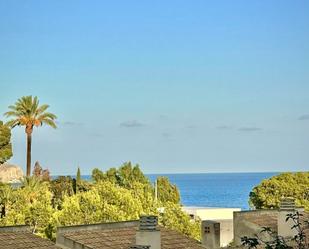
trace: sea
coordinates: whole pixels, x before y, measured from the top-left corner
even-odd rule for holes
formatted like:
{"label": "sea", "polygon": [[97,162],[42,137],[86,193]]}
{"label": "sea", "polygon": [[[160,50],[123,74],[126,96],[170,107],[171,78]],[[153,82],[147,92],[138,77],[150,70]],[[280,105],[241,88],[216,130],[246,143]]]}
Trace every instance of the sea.
{"label": "sea", "polygon": [[[222,207],[241,208],[242,210],[246,210],[250,209],[249,203],[248,203],[250,191],[263,180],[278,174],[278,172],[262,172],[258,173],[216,173],[182,174],[151,174],[147,175],[152,183],[159,176],[165,176],[169,178],[171,182],[179,188],[181,196],[181,203],[185,206],[210,207]],[[86,175],[81,177],[86,180],[90,180],[91,176]]]}

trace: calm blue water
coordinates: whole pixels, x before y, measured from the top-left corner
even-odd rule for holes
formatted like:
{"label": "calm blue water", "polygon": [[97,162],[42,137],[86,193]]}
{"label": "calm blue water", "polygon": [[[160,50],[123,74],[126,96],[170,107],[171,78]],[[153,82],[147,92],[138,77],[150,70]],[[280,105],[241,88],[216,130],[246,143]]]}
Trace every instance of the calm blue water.
{"label": "calm blue water", "polygon": [[[180,190],[181,196],[181,202],[186,206],[196,206],[219,207],[236,207],[244,209],[249,209],[248,201],[249,197],[249,194],[253,187],[260,183],[264,179],[279,174],[267,172],[269,173],[222,173],[200,174],[166,174],[165,176],[169,177],[170,181],[177,185]],[[153,182],[158,175],[149,175],[150,180]]]}
{"label": "calm blue water", "polygon": [[[158,176],[168,176],[171,182],[177,185],[180,190],[182,204],[189,206],[225,207],[236,207],[244,209],[249,209],[248,200],[250,192],[255,185],[259,184],[263,180],[279,173],[268,173],[223,173],[189,174],[155,174],[147,175],[153,183]],[[89,180],[91,176],[83,176],[84,180]]]}

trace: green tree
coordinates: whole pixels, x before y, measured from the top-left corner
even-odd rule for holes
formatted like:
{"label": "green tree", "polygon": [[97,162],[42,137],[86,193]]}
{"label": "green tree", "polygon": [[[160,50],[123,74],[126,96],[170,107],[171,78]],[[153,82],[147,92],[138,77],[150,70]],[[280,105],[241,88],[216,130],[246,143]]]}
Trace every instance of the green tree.
{"label": "green tree", "polygon": [[142,205],[139,199],[133,196],[132,192],[107,181],[101,181],[92,189],[86,192],[80,192],[75,195],[70,197],[66,197],[63,203],[62,209],[55,214],[56,219],[60,225],[69,225],[86,224],[102,222],[120,221],[136,219],[143,213]]}
{"label": "green tree", "polygon": [[182,210],[180,205],[170,202],[166,202],[165,205],[164,210],[161,214],[159,218],[159,221],[163,226],[173,230],[175,230],[190,237],[195,239],[200,240],[200,233],[201,221],[197,219],[198,220],[191,220],[188,214],[183,211]]}
{"label": "green tree", "polygon": [[113,167],[113,168],[108,169],[105,174],[103,178],[105,178],[105,180],[107,180],[111,182],[119,184],[121,181],[118,170],[117,169]]}
{"label": "green tree", "polygon": [[292,197],[295,199],[296,205],[304,206],[306,210],[309,210],[309,172],[300,172],[296,173],[283,173],[278,175],[262,181],[259,185],[255,186],[249,196],[250,196],[249,202],[251,206],[258,209],[277,208],[279,207],[281,198],[286,197]]}
{"label": "green tree", "polygon": [[137,164],[133,166],[131,162],[125,162],[125,163],[121,165],[118,169],[114,168],[111,168],[105,172],[105,173],[100,170],[96,168],[92,171],[92,179],[96,182],[102,181],[106,181],[106,180],[117,184],[118,185],[126,188],[130,188],[134,182],[139,182],[143,184],[150,184],[149,180],[143,173],[140,169],[139,165]]}
{"label": "green tree", "polygon": [[77,193],[81,187],[82,182],[80,181],[82,181],[81,176],[80,168],[78,167],[76,175],[76,179],[73,179],[73,188],[75,193]]}
{"label": "green tree", "polygon": [[62,204],[65,198],[68,197],[73,196],[75,191],[74,190],[74,183],[73,179],[69,176],[60,176],[50,182],[50,190],[52,193],[52,204],[53,208],[57,209],[61,209],[62,208]]}
{"label": "green tree", "polygon": [[[165,203],[154,201],[154,191],[153,187],[148,179],[142,172],[137,165],[124,164],[118,169],[112,168],[105,173],[97,169],[93,170],[93,177],[96,179],[94,183],[83,181],[82,178],[78,187],[79,191],[74,191],[74,183],[73,178],[61,176],[51,181],[44,181],[41,176],[42,170],[37,166],[38,176],[34,176],[25,178],[20,188],[14,189],[6,185],[0,186],[0,225],[10,225],[27,224],[31,226],[33,232],[43,237],[47,237],[51,239],[55,239],[56,227],[60,225],[71,225],[130,220],[137,220],[142,214],[159,215],[159,210],[162,212],[159,219],[160,224],[194,238],[199,238],[199,221],[191,220],[189,216],[183,212],[179,203],[175,203],[175,193],[172,191],[165,192]],[[170,183],[165,179],[165,186],[170,186]]]}
{"label": "green tree", "polygon": [[17,189],[13,191],[6,208],[6,215],[1,220],[1,225],[19,225],[26,224],[30,226],[33,232],[45,238],[45,231],[51,219],[54,212],[51,203],[51,199],[52,195],[48,188],[48,182],[41,182],[38,178],[34,177],[29,177],[24,180],[22,187]]}
{"label": "green tree", "polygon": [[118,170],[118,175],[119,177],[118,184],[125,187],[130,188],[133,182],[139,182],[143,184],[150,184],[149,180],[148,179],[142,172],[140,169],[139,165],[137,164],[133,166],[131,162],[125,162]]}
{"label": "green tree", "polygon": [[56,226],[61,225],[71,225],[86,224],[97,223],[101,221],[101,205],[100,198],[96,190],[85,192],[80,192],[75,195],[71,196],[65,196],[64,200],[62,204],[62,208],[55,213],[54,214],[54,218],[57,223]]}
{"label": "green tree", "polygon": [[2,121],[0,121],[0,165],[4,163],[12,157],[12,146],[10,141],[11,139],[11,131],[9,127],[5,125],[4,125]]}
{"label": "green tree", "polygon": [[78,168],[76,178],[77,184],[81,182],[81,174],[79,166]]}
{"label": "green tree", "polygon": [[105,179],[105,175],[104,172],[97,168],[94,168],[92,171],[92,178],[94,182],[104,181],[103,180]]}
{"label": "green tree", "polygon": [[3,115],[9,118],[13,118],[6,124],[13,128],[17,126],[24,126],[27,137],[27,176],[30,176],[31,170],[31,149],[33,128],[36,127],[41,126],[44,124],[56,128],[55,120],[56,116],[53,114],[45,111],[50,107],[45,104],[40,106],[39,101],[37,97],[28,96],[24,96],[17,100],[15,104],[8,107],[10,110]]}
{"label": "green tree", "polygon": [[157,178],[157,187],[158,199],[163,205],[168,202],[172,202],[172,203],[176,204],[180,203],[180,194],[178,189],[176,185],[170,183],[169,179],[166,177],[162,177],[162,176]]}
{"label": "green tree", "polygon": [[[98,184],[97,183],[96,188],[102,201],[104,214],[104,219],[107,220],[121,221],[122,220],[131,220],[138,219],[143,212],[142,204],[140,199],[136,196],[129,190],[109,182],[102,182]],[[114,210],[116,212],[110,212]]]}

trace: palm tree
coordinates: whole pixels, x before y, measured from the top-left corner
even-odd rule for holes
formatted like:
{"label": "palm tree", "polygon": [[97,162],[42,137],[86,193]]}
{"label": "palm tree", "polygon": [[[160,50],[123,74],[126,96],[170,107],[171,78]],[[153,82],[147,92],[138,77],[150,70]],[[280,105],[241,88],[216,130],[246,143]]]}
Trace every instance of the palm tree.
{"label": "palm tree", "polygon": [[55,120],[57,116],[53,114],[45,111],[49,108],[49,105],[44,104],[44,105],[39,106],[39,101],[37,97],[28,96],[24,96],[17,100],[17,102],[13,105],[9,106],[10,111],[6,112],[4,115],[9,118],[14,118],[6,123],[13,128],[16,126],[25,126],[25,130],[27,137],[27,176],[30,176],[31,168],[31,152],[32,134],[34,126],[38,127],[44,124],[56,128]]}

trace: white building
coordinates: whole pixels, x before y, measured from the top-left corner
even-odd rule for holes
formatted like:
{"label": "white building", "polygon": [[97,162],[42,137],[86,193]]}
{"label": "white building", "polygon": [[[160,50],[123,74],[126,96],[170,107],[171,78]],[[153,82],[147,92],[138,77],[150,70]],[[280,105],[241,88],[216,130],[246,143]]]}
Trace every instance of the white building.
{"label": "white building", "polygon": [[188,206],[184,206],[182,209],[191,216],[192,219],[196,218],[200,218],[202,220],[220,220],[233,219],[233,212],[237,211],[241,211],[241,209],[239,208],[231,208],[211,207],[204,207]]}

